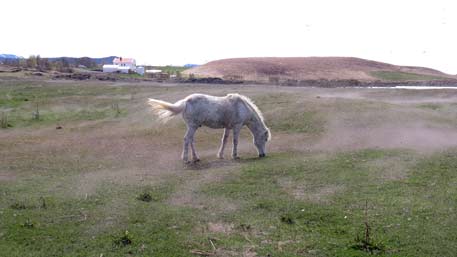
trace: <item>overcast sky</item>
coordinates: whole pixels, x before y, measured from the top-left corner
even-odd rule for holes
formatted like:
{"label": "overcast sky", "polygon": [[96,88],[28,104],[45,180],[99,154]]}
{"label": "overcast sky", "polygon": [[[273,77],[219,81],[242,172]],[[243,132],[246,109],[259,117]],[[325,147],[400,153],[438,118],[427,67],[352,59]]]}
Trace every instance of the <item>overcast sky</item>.
{"label": "overcast sky", "polygon": [[380,1],[366,0],[327,0],[305,1],[282,0],[278,1],[254,0],[165,0],[158,1],[80,0],[13,0],[0,3],[0,53],[10,53],[27,57],[32,54],[44,57],[69,56],[80,57],[103,57],[112,55],[137,58],[137,63],[158,65],[196,63],[201,64],[212,60],[237,57],[292,56],[352,56],[400,65],[426,66],[457,75],[457,2],[450,0],[435,0],[431,1],[385,0]]}

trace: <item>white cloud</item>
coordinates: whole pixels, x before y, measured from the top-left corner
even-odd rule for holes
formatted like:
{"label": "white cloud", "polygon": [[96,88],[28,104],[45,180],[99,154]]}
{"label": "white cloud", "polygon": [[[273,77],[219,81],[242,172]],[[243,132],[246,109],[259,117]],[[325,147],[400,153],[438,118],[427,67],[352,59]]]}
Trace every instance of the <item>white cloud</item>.
{"label": "white cloud", "polygon": [[23,55],[38,54],[45,56],[84,56],[99,57],[111,55],[134,57],[141,63],[165,64],[201,63],[222,58],[256,56],[353,56],[403,65],[414,65],[431,67],[450,73],[457,73],[457,40],[454,34],[457,27],[457,8],[453,1],[391,1],[358,0],[338,1],[295,1],[291,0],[273,1],[210,0],[138,1],[58,1],[46,0],[36,1],[17,0],[2,2],[0,52]]}

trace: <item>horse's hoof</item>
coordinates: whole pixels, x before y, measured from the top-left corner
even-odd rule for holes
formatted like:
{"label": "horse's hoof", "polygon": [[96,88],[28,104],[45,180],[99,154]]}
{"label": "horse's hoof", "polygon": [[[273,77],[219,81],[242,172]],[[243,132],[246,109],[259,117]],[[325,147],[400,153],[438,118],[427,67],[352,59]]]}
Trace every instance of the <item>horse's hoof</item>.
{"label": "horse's hoof", "polygon": [[241,158],[237,156],[234,156],[233,159],[235,160],[239,160]]}
{"label": "horse's hoof", "polygon": [[200,159],[197,159],[193,160],[193,164],[194,163],[200,162]]}
{"label": "horse's hoof", "polygon": [[259,154],[259,158],[262,158],[266,156],[265,154]]}
{"label": "horse's hoof", "polygon": [[224,159],[224,157],[220,155],[218,155],[217,158],[220,159]]}

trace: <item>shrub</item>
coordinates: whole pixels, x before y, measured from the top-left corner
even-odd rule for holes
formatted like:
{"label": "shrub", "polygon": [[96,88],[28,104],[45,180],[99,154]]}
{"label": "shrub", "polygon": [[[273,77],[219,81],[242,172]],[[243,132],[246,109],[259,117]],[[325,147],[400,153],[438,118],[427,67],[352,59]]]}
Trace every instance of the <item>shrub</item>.
{"label": "shrub", "polygon": [[145,192],[145,193],[140,194],[137,198],[138,200],[146,202],[151,202],[153,200],[151,195],[150,194]]}
{"label": "shrub", "polygon": [[115,246],[120,247],[124,247],[128,245],[132,244],[132,238],[128,231],[127,230],[118,238],[114,238],[113,242]]}

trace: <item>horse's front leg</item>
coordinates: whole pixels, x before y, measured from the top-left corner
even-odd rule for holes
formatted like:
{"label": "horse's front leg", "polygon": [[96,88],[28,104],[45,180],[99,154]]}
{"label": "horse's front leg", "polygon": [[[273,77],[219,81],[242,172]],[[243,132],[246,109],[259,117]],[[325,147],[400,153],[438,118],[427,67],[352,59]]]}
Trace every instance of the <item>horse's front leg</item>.
{"label": "horse's front leg", "polygon": [[233,129],[233,141],[232,158],[235,159],[239,159],[238,154],[237,156],[237,152],[238,140],[239,136],[242,126],[235,126]]}
{"label": "horse's front leg", "polygon": [[194,158],[195,156],[194,154],[195,150],[193,146],[193,140],[196,129],[195,127],[188,126],[184,139],[184,143],[182,155],[182,160],[187,163],[188,161],[188,152],[189,144],[191,144],[192,152]]}
{"label": "horse's front leg", "polygon": [[192,154],[192,160],[193,162],[197,162],[200,161],[200,160],[196,152],[194,145],[194,141],[193,138],[194,140],[193,136],[190,143]]}
{"label": "horse's front leg", "polygon": [[220,148],[217,155],[218,158],[222,159],[224,158],[223,155],[225,154],[223,154],[225,147],[226,144],[229,136],[230,130],[231,129],[225,128],[224,131],[224,133],[222,137],[221,144]]}

